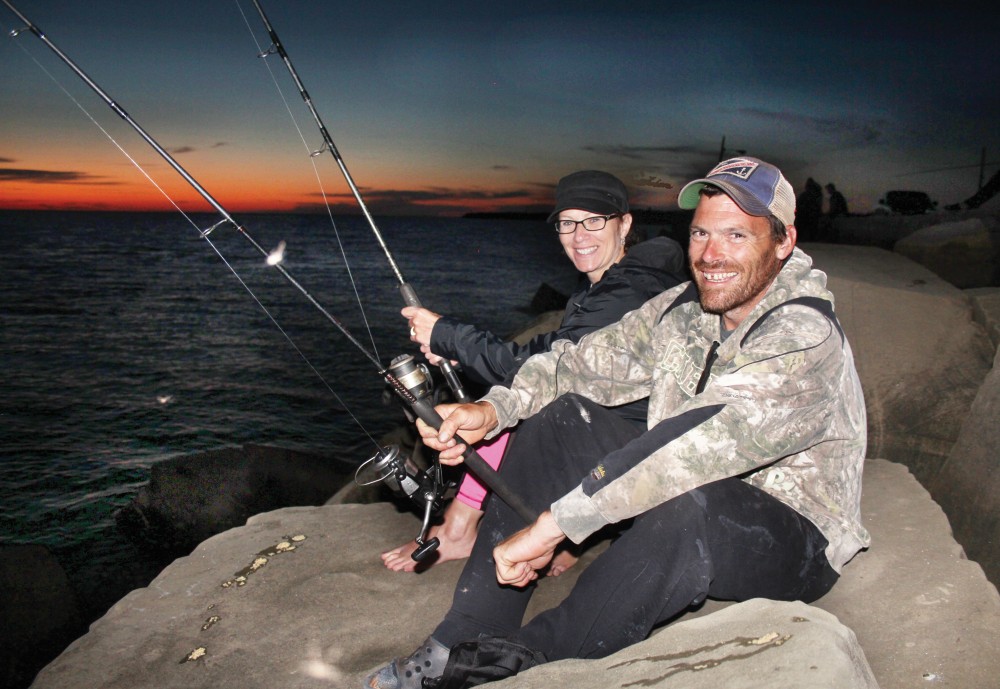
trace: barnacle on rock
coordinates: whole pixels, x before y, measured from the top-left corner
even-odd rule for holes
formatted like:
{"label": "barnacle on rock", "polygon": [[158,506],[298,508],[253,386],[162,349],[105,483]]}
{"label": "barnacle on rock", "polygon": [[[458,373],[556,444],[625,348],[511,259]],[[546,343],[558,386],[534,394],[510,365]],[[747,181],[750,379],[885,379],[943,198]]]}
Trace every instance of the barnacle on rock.
{"label": "barnacle on rock", "polygon": [[181,661],[182,663],[195,661],[205,656],[207,651],[205,647],[197,647],[187,655],[184,660]]}

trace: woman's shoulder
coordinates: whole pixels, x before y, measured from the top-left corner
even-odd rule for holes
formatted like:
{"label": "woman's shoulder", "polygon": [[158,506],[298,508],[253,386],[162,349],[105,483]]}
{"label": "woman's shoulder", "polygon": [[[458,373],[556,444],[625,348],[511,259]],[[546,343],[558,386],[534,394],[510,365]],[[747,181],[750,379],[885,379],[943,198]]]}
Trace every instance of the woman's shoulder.
{"label": "woman's shoulder", "polygon": [[652,296],[675,286],[685,280],[683,251],[677,242],[666,237],[658,237],[634,245],[620,262],[610,268],[595,286],[593,291],[604,293],[627,291],[640,292],[647,299]]}
{"label": "woman's shoulder", "polygon": [[623,268],[656,269],[679,275],[683,274],[685,270],[685,257],[683,248],[677,241],[665,236],[659,236],[636,244],[630,248],[627,254],[620,262]]}

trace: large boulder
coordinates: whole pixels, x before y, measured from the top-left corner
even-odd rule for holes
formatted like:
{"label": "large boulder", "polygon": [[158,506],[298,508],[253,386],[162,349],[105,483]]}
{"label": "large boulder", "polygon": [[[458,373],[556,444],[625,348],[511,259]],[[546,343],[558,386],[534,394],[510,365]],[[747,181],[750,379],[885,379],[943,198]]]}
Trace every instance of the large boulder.
{"label": "large boulder", "polygon": [[956,538],[963,544],[968,555],[982,566],[993,582],[1000,581],[1000,423],[1000,351],[998,351],[993,368],[980,388],[947,461],[930,486],[936,500],[949,515]]}
{"label": "large boulder", "polygon": [[[389,572],[377,557],[380,551],[413,537],[417,519],[383,504],[288,508],[252,517],[246,526],[219,534],[172,564],[146,588],[131,592],[37,676],[34,689],[71,689],[94,686],[110,689],[219,689],[360,687],[363,676],[389,658],[417,647],[447,610],[462,562],[442,563],[419,575]],[[871,672],[882,689],[906,689],[939,679],[957,687],[988,687],[1000,674],[1000,658],[993,648],[1000,632],[1000,597],[975,563],[964,558],[941,511],[902,465],[872,459],[866,468],[862,512],[873,537],[872,548],[850,562],[832,592],[812,606],[752,602],[748,605],[707,605],[687,622],[671,624],[644,642],[603,660],[563,661],[531,670],[498,686],[533,688],[564,686],[599,687],[648,684],[665,687],[872,687]],[[564,576],[543,579],[527,615],[558,603],[594,553],[590,552]]]}
{"label": "large boulder", "polygon": [[606,689],[610,687],[654,686],[682,689],[763,689],[878,689],[879,685],[853,632],[829,613],[801,602],[777,602],[761,598],[734,605],[707,616],[680,622],[670,626],[645,643],[634,645],[601,660],[568,660],[539,666],[522,675],[494,686],[547,689],[554,687],[572,687],[582,689]]}
{"label": "large boulder", "polygon": [[973,309],[973,316],[975,321],[983,326],[994,347],[1000,347],[1000,287],[990,287],[986,288],[975,288],[964,291],[970,299]]}
{"label": "large boulder", "polygon": [[242,525],[252,515],[286,506],[322,504],[353,476],[353,467],[332,458],[276,447],[246,445],[175,457],[156,464],[152,467],[150,479],[130,504],[116,514],[117,523],[124,533],[138,542],[176,555],[185,554],[202,541],[227,529]]}
{"label": "large boulder", "polygon": [[984,287],[998,285],[1000,262],[1000,228],[995,218],[970,218],[963,220],[943,223],[920,229],[895,243],[894,251],[919,263],[959,288]]}
{"label": "large boulder", "polygon": [[928,486],[946,461],[978,389],[992,366],[994,348],[979,325],[974,323],[968,296],[924,267],[900,255],[879,248],[835,245],[811,245],[803,248],[813,257],[815,266],[828,273],[830,290],[835,294],[837,314],[849,338],[864,391],[868,416],[868,455],[905,463],[923,484]]}

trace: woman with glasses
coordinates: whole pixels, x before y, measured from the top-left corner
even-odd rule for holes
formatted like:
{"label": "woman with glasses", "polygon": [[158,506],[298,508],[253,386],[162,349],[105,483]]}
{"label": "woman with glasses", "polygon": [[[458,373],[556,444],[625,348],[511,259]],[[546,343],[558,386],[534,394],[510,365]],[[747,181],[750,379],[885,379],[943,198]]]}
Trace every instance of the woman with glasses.
{"label": "woman with glasses", "polygon": [[[614,174],[586,169],[561,178],[556,188],[556,206],[548,218],[568,257],[581,274],[581,284],[569,300],[559,329],[538,335],[522,345],[509,342],[488,331],[421,308],[407,307],[401,311],[411,327],[411,339],[421,345],[421,350],[432,364],[444,358],[460,363],[467,378],[484,385],[508,385],[521,365],[533,354],[548,351],[555,340],[566,339],[577,341],[588,333],[615,322],[657,294],[686,280],[683,250],[677,242],[663,236],[637,244],[625,186]],[[442,524],[431,529],[430,536],[440,540],[435,563],[467,557],[475,540],[486,490],[471,474],[466,474],[455,500],[447,507]],[[413,541],[381,554],[385,566],[396,571],[413,571],[417,563],[410,557],[418,545]],[[510,436],[506,433],[476,447],[478,454],[496,469]],[[624,418],[646,429],[646,399],[616,409]],[[557,576],[576,560],[570,555],[555,559],[549,573]]]}

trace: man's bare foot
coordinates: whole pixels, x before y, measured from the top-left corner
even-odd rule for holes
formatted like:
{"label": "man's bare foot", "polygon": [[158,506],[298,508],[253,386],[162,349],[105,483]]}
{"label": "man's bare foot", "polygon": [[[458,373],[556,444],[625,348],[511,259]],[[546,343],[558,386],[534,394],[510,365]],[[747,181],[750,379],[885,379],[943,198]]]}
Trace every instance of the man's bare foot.
{"label": "man's bare foot", "polygon": [[[469,557],[476,538],[479,522],[483,513],[458,500],[453,500],[445,511],[443,523],[430,529],[429,538],[438,537],[440,544],[427,565]],[[414,540],[381,554],[382,561],[388,569],[395,571],[413,572],[419,564],[411,558],[418,545]]]}

